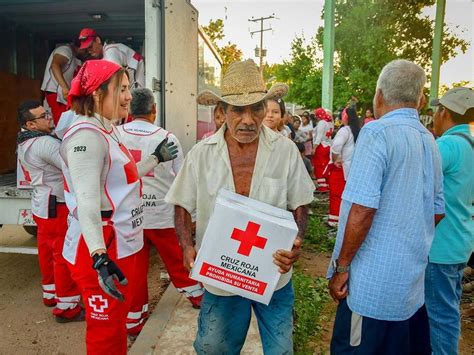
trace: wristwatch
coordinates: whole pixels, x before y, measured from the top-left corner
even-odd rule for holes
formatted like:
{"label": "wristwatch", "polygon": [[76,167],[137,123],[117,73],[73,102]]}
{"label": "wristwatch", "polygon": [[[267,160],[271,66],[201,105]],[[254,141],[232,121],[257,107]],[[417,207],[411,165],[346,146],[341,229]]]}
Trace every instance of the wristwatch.
{"label": "wristwatch", "polygon": [[348,272],[350,268],[350,264],[345,266],[340,266],[337,259],[333,260],[332,261],[332,265],[334,272],[339,273],[341,273]]}

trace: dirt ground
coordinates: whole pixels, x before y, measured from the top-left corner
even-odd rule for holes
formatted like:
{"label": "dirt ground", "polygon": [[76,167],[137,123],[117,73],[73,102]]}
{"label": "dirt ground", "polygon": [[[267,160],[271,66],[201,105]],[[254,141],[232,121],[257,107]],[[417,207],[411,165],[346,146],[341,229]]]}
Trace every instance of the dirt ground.
{"label": "dirt ground", "polygon": [[[311,346],[314,350],[314,354],[328,354],[335,314],[337,306],[332,300],[325,304],[321,318],[322,322],[321,327],[322,331],[320,337],[312,342]],[[474,304],[463,303],[461,308],[464,312],[462,318],[462,330],[459,348],[459,354],[464,355],[470,355],[474,354]],[[316,253],[303,251],[299,262],[304,272],[312,276],[316,276],[325,277],[328,265],[330,261],[331,253]],[[467,311],[472,309],[472,312]]]}
{"label": "dirt ground", "polygon": [[[0,354],[85,354],[85,322],[62,324],[57,323],[53,318],[50,308],[45,307],[42,303],[42,296],[39,267],[36,255],[0,253],[0,313],[1,317],[0,326]],[[149,274],[150,302],[153,309],[167,284],[166,275],[161,275],[161,262],[155,253],[151,260],[151,266]],[[15,226],[4,226],[0,231],[0,246],[31,247],[35,246],[36,241],[19,227]],[[162,281],[160,276],[165,277]]]}

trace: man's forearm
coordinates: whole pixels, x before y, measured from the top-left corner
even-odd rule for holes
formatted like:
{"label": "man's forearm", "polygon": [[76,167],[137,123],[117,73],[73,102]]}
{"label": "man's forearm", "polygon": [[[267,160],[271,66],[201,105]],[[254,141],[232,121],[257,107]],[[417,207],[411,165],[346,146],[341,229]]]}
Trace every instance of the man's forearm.
{"label": "man's forearm", "polygon": [[350,210],[344,234],[344,238],[337,262],[342,266],[349,265],[365,239],[371,227],[374,216],[376,212],[376,209],[370,208],[356,204],[353,204]]}
{"label": "man's forearm", "polygon": [[183,249],[188,246],[193,247],[194,243],[193,244],[192,231],[192,222],[191,215],[184,208],[179,206],[175,206],[175,227],[181,247]]}
{"label": "man's forearm", "polygon": [[61,67],[60,65],[53,63],[51,67],[53,75],[57,82],[60,86],[62,88],[69,88],[69,86],[64,79]]}
{"label": "man's forearm", "polygon": [[306,232],[308,220],[308,215],[309,207],[306,205],[298,207],[294,212],[293,212],[296,223],[298,227],[298,235],[297,237],[303,241]]}

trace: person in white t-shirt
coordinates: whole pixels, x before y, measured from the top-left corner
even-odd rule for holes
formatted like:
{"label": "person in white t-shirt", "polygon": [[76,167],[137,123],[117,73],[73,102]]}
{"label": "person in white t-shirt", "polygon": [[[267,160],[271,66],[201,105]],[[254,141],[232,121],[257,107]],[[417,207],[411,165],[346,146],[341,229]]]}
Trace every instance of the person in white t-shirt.
{"label": "person in white t-shirt", "polygon": [[[144,274],[148,274],[149,258],[151,247],[155,247],[164,263],[171,281],[178,291],[186,296],[194,308],[199,308],[204,291],[200,283],[189,278],[189,273],[184,266],[182,254],[175,228],[174,217],[174,206],[165,202],[164,199],[183,163],[184,155],[178,140],[173,134],[154,124],[157,110],[153,94],[148,88],[137,89],[132,92],[131,111],[133,121],[117,127],[121,135],[123,143],[137,162],[150,155],[160,143],[166,139],[170,142],[174,142],[178,148],[178,154],[176,159],[158,165],[142,178],[143,187],[144,219],[144,246],[139,255],[139,261],[135,266]],[[148,315],[148,287],[146,276],[136,288],[128,315],[127,330],[129,335],[136,336],[142,330]]]}
{"label": "person in white t-shirt", "polygon": [[81,43],[80,49],[87,49],[89,55],[96,59],[102,59],[111,61],[127,69],[129,74],[130,88],[141,88],[145,87],[144,65],[144,59],[140,54],[124,44],[118,43],[103,43],[102,40],[95,30],[90,28],[83,28],[78,36]]}
{"label": "person in white t-shirt", "polygon": [[79,58],[80,54],[80,50],[73,44],[64,44],[66,45],[61,45],[54,49],[47,62],[41,89],[45,93],[45,98],[52,112],[54,123],[56,126],[62,113],[66,111],[67,103],[66,101],[72,79],[80,68],[82,63]]}
{"label": "person in white t-shirt", "polygon": [[330,150],[330,160],[328,181],[329,189],[329,207],[328,224],[333,227],[337,227],[339,218],[339,213],[342,195],[348,175],[356,141],[360,130],[360,125],[357,113],[353,108],[345,108],[341,114],[342,126],[335,135]]}
{"label": "person in white t-shirt", "polygon": [[313,146],[312,143],[312,138],[313,126],[311,121],[310,120],[309,113],[305,111],[301,116],[301,125],[299,129],[305,134],[306,138],[304,143],[305,145],[305,156],[309,158],[311,157],[312,153]]}

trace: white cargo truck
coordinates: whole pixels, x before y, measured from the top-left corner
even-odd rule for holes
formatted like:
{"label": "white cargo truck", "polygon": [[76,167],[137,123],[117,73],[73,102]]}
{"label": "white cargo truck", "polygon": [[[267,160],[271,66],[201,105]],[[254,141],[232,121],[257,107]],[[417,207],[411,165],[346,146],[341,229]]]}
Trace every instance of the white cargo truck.
{"label": "white cargo truck", "polygon": [[[221,60],[198,25],[198,12],[188,0],[7,0],[0,2],[0,29],[6,36],[0,44],[0,126],[0,139],[6,146],[4,152],[0,147],[0,226],[6,224],[23,224],[29,233],[34,233],[34,223],[31,213],[31,189],[18,188],[16,181],[15,137],[19,129],[16,119],[16,109],[19,103],[26,99],[39,98],[39,88],[49,54],[58,44],[74,40],[83,27],[94,28],[104,40],[128,45],[145,56],[146,86],[154,91],[159,109],[157,123],[177,135],[186,153],[197,142],[198,110],[196,99],[198,89],[215,85],[219,81]],[[200,127],[210,122],[210,109],[200,108],[199,115],[206,116],[200,123]],[[7,162],[3,166],[1,160]]]}

